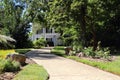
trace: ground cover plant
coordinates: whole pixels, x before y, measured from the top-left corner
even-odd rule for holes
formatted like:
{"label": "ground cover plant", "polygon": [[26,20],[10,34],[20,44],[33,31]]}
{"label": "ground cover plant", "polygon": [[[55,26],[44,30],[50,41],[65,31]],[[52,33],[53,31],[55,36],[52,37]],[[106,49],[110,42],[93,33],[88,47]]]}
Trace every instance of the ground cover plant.
{"label": "ground cover plant", "polygon": [[13,50],[0,50],[0,58],[5,58],[6,56],[7,55],[11,53],[15,53],[15,50],[11,49]]}
{"label": "ground cover plant", "polygon": [[0,73],[5,72],[15,72],[20,70],[20,63],[15,61],[13,61],[9,59],[0,59]]}
{"label": "ground cover plant", "polygon": [[13,80],[48,80],[48,76],[49,76],[47,72],[43,67],[36,64],[31,64],[26,66],[25,66],[23,70],[18,73]]}
{"label": "ground cover plant", "polygon": [[73,56],[69,56],[65,55],[64,49],[63,45],[62,47],[60,46],[61,47],[58,46],[56,47],[50,52],[60,56],[67,58],[72,59],[76,61],[81,62],[85,64],[87,64],[98,68],[104,70],[115,74],[120,75],[120,55],[117,55],[115,60],[111,61],[99,61],[101,60],[97,61],[96,59],[91,60],[93,59],[82,58],[84,57]]}

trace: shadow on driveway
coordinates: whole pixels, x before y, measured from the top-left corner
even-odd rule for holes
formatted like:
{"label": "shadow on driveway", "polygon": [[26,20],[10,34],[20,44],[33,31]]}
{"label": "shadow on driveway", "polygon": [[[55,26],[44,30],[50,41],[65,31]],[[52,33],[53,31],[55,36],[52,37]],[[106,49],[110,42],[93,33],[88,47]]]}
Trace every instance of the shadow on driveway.
{"label": "shadow on driveway", "polygon": [[43,60],[54,59],[56,58],[59,59],[59,57],[53,54],[51,54],[50,50],[46,49],[36,49],[34,50],[33,50],[27,53],[26,54],[27,57],[37,59]]}

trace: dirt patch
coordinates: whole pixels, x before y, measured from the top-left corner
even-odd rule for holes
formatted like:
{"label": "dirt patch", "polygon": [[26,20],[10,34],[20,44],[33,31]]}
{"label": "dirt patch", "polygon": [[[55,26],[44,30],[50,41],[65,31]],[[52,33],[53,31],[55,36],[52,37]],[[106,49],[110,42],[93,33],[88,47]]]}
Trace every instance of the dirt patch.
{"label": "dirt patch", "polygon": [[12,80],[14,77],[18,72],[7,72],[0,74],[0,80]]}
{"label": "dirt patch", "polygon": [[[17,72],[5,72],[1,74],[0,75],[0,80],[12,80],[19,71]],[[26,65],[29,64],[36,64],[32,59],[28,58],[26,60]],[[24,66],[21,66],[21,70],[22,70]]]}

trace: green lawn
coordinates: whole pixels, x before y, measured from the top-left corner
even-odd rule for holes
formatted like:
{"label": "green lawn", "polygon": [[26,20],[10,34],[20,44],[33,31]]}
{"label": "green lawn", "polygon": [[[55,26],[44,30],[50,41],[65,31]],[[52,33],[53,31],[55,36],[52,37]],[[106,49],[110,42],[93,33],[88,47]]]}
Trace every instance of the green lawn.
{"label": "green lawn", "polygon": [[98,68],[104,70],[115,74],[120,75],[120,55],[117,55],[118,58],[114,61],[110,62],[104,62],[92,61],[85,59],[80,58],[76,56],[66,56],[64,53],[64,47],[62,46],[58,46],[56,47],[52,50],[52,54],[53,53],[60,56],[67,58],[72,59],[76,61],[81,62],[85,64],[87,64]]}
{"label": "green lawn", "polygon": [[15,53],[16,52],[20,54],[24,54],[31,50],[31,48],[27,48],[29,49],[15,49]]}
{"label": "green lawn", "polygon": [[5,58],[7,54],[14,53],[15,53],[15,50],[0,50],[0,58]]}
{"label": "green lawn", "polygon": [[16,52],[20,54],[24,54],[31,50],[31,48],[29,49],[30,48],[26,49],[17,49],[5,50],[0,50],[0,58],[5,58],[7,54],[16,53]]}
{"label": "green lawn", "polygon": [[25,66],[23,70],[18,73],[13,80],[48,80],[48,78],[49,76],[47,72],[43,67],[36,64],[31,64],[26,66]]}

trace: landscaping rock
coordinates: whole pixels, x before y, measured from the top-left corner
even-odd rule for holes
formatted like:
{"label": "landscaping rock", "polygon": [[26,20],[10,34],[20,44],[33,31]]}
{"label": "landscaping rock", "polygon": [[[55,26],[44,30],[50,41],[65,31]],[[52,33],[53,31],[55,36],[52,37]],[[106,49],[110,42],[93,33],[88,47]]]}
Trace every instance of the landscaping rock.
{"label": "landscaping rock", "polygon": [[70,51],[73,50],[72,47],[65,47],[65,53],[66,55],[70,55]]}
{"label": "landscaping rock", "polygon": [[84,55],[85,54],[81,52],[76,55],[79,57],[83,57]]}
{"label": "landscaping rock", "polygon": [[6,57],[6,59],[9,59],[17,61],[21,63],[21,64],[25,64],[26,58],[26,56],[22,54],[8,54]]}

